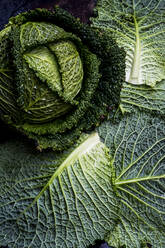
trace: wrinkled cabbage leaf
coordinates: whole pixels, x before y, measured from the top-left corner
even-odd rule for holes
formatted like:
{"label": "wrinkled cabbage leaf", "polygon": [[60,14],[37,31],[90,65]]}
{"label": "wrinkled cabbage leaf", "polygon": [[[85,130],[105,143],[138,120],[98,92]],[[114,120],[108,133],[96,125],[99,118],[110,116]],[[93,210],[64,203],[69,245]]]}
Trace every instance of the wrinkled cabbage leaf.
{"label": "wrinkled cabbage leaf", "polygon": [[64,247],[68,248],[75,247],[86,247],[97,239],[104,239],[105,233],[114,228],[117,217],[116,211],[118,204],[112,187],[111,178],[111,172],[108,152],[106,146],[101,142],[97,133],[90,135],[87,139],[70,152],[59,154],[52,152],[38,154],[24,143],[18,142],[8,142],[0,146],[0,244],[12,247],[31,247],[35,248],[42,247]]}
{"label": "wrinkled cabbage leaf", "polygon": [[11,248],[45,248],[49,247],[58,248],[84,248],[93,243],[98,239],[104,239],[112,246],[116,248],[165,248],[165,242],[165,121],[164,116],[165,106],[164,102],[165,76],[165,4],[164,0],[129,0],[123,1],[115,0],[98,0],[97,17],[92,20],[92,25],[107,32],[116,39],[120,47],[124,47],[127,53],[126,62],[126,79],[121,92],[120,109],[122,113],[116,113],[116,118],[107,120],[91,134],[82,134],[78,142],[67,151],[61,152],[46,151],[42,153],[36,151],[32,145],[24,140],[6,141],[0,145],[0,245],[7,245]]}
{"label": "wrinkled cabbage leaf", "polygon": [[0,214],[0,243],[12,247],[56,247],[86,247],[97,239],[105,239],[117,248],[124,244],[128,248],[136,248],[148,243],[155,247],[163,248],[165,244],[165,169],[164,165],[165,161],[165,121],[156,116],[138,112],[132,115],[127,115],[120,121],[107,121],[100,126],[97,133],[85,136],[82,141],[69,151],[57,154],[53,152],[39,153],[20,142],[7,142],[0,146]]}
{"label": "wrinkled cabbage leaf", "polygon": [[154,87],[150,88],[152,87],[145,85],[136,86],[138,85],[133,85],[128,83],[124,83],[121,92],[120,104],[120,108],[122,112],[132,112],[137,110],[135,109],[139,109],[146,112],[149,111],[163,115],[165,115],[165,80],[161,80],[163,81],[157,83]]}
{"label": "wrinkled cabbage leaf", "polygon": [[98,13],[98,17],[93,20],[93,25],[109,32],[116,38],[118,45],[125,48],[126,53],[127,51],[126,66],[126,81],[133,84],[139,85],[143,84],[153,86],[158,82],[165,78],[165,52],[164,48],[165,44],[165,4],[164,0],[144,0],[146,1],[138,0],[128,0],[124,1],[116,0],[100,0],[97,7]]}
{"label": "wrinkled cabbage leaf", "polygon": [[[121,200],[121,211],[119,212],[120,220],[114,231],[107,236],[107,241],[116,247],[165,247],[165,231],[164,227],[165,223],[164,213],[165,195],[165,162],[164,141],[165,137],[164,128],[165,100],[164,96],[165,78],[165,4],[164,0],[148,0],[144,1],[140,0],[128,0],[124,1],[114,0],[99,0],[96,9],[97,17],[92,18],[92,25],[107,33],[115,38],[119,46],[124,48],[126,52],[126,78],[121,90],[119,111],[121,111],[124,116],[118,124],[108,123],[100,131],[105,143],[109,148],[112,159],[111,163],[115,174],[114,183],[118,196]],[[134,112],[131,116],[125,112]]]}
{"label": "wrinkled cabbage leaf", "polygon": [[165,68],[165,0],[148,0],[144,1],[140,0],[128,0],[124,1],[114,0],[99,0],[97,8],[98,18],[92,18],[93,26],[104,30],[113,36],[116,40],[119,46],[124,48],[127,54],[126,57],[126,83],[123,85],[121,93],[121,102],[120,107],[123,112],[132,112],[137,108],[146,111],[150,110],[158,113],[165,114],[164,108],[165,102],[164,102]]}
{"label": "wrinkled cabbage leaf", "polygon": [[153,248],[165,246],[165,174],[165,121],[151,115],[138,112],[132,115],[126,115],[119,123],[105,122],[99,129],[100,135],[109,149],[111,160],[111,167],[114,172],[113,183],[117,196],[120,200],[120,209],[118,213],[120,221],[113,231],[109,234],[108,239],[109,243],[117,247],[124,245],[128,248],[137,248],[145,242],[151,244]]}

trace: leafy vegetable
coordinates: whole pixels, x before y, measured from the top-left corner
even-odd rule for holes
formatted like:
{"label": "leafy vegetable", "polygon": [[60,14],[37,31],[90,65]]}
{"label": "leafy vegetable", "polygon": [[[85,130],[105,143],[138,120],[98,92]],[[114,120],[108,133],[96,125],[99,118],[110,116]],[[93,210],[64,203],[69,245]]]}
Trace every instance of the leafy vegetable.
{"label": "leafy vegetable", "polygon": [[[106,35],[102,34],[86,25],[82,24],[68,13],[57,7],[53,12],[39,9],[25,13],[19,15],[10,19],[8,26],[0,34],[0,47],[2,55],[0,63],[0,79],[1,95],[0,102],[1,118],[6,122],[12,125],[29,137],[37,141],[40,148],[46,148],[51,147],[55,150],[63,150],[73,144],[75,140],[81,133],[84,128],[87,130],[99,124],[101,120],[100,116],[109,114],[107,110],[109,105],[115,108],[119,98],[119,94],[124,75],[124,62],[125,54],[123,50],[118,48],[115,42]],[[104,75],[107,70],[109,72]]]}
{"label": "leafy vegetable", "polygon": [[127,115],[118,123],[105,122],[99,129],[100,134],[109,149],[111,160],[111,167],[115,175],[112,179],[117,196],[120,200],[120,210],[118,213],[120,220],[114,230],[109,234],[108,239],[109,243],[117,247],[124,245],[128,248],[132,248],[141,247],[142,243],[148,242],[154,247],[164,247],[165,243],[165,210],[164,206],[165,202],[165,156],[164,152],[165,146],[165,121],[151,115],[138,112],[132,115]]}
{"label": "leafy vegetable", "polygon": [[[120,218],[119,222],[115,229],[107,237],[107,241],[116,247],[136,248],[152,246],[153,247],[165,247],[165,214],[164,210],[165,198],[165,167],[164,142],[165,138],[164,127],[164,109],[165,105],[164,98],[165,60],[164,54],[165,40],[165,5],[164,1],[123,1],[103,0],[98,2],[97,12],[98,16],[92,20],[93,26],[104,30],[116,39],[119,46],[124,48],[126,52],[126,81],[122,87],[120,103],[120,109],[125,116],[120,118],[120,122],[116,123],[105,123],[100,129],[100,133],[109,149],[111,158],[111,165],[114,169],[115,177],[113,181],[117,194],[121,201],[119,214]],[[126,112],[135,113],[127,115]]]}
{"label": "leafy vegetable", "polygon": [[56,154],[52,152],[37,155],[32,149],[23,143],[17,141],[13,142],[9,142],[0,146],[0,214],[0,244],[8,244],[9,247],[71,247],[86,247],[98,238],[103,239],[106,232],[113,229],[117,218],[116,211],[118,208],[117,199],[115,198],[111,183],[111,169],[109,163],[109,158],[107,149],[104,144],[100,142],[97,132],[89,136],[72,151],[62,154]]}
{"label": "leafy vegetable", "polygon": [[139,0],[125,1],[101,0],[103,1],[98,1],[98,17],[93,20],[93,26],[106,30],[111,36],[115,37],[119,46],[124,48],[127,54],[126,57],[126,84],[124,84],[121,94],[121,103],[120,107],[123,112],[129,112],[134,111],[135,107],[142,109],[144,111],[152,110],[164,114],[164,98],[165,60],[165,2],[162,0],[152,1],[148,0],[144,1]]}
{"label": "leafy vegetable", "polygon": [[[98,239],[105,239],[111,247],[120,248],[165,248],[165,130],[164,101],[165,63],[164,54],[165,28],[165,2],[160,0],[133,1],[105,0],[98,0],[97,15],[92,21],[96,30],[80,23],[65,12],[58,8],[52,13],[45,10],[37,10],[19,15],[10,20],[8,27],[0,33],[0,47],[2,54],[0,61],[1,66],[0,75],[0,101],[1,115],[6,122],[11,124],[33,139],[37,140],[41,148],[51,147],[64,151],[58,152],[52,151],[37,152],[26,139],[7,141],[0,145],[0,245],[8,245],[13,248],[28,247],[49,247],[84,248],[93,243]],[[116,107],[118,103],[119,107],[114,116],[108,114],[107,110],[112,106]],[[126,50],[126,78],[124,78],[125,67],[123,61],[124,55],[122,47]],[[100,125],[99,116],[104,119],[104,115],[110,117]],[[125,81],[122,86],[119,104],[118,99],[122,81]],[[90,128],[95,125],[99,126],[94,131],[90,132]],[[116,38],[119,48],[111,37]],[[88,133],[82,133],[85,127]],[[14,69],[16,73],[12,77]],[[25,112],[27,105],[29,109]]]}
{"label": "leafy vegetable", "polygon": [[137,248],[149,242],[154,247],[164,248],[165,242],[165,213],[164,209],[165,199],[165,171],[164,167],[165,157],[164,153],[165,141],[165,121],[155,116],[137,112],[133,115],[127,115],[119,122],[114,124],[110,121],[105,122],[98,129],[103,142],[101,142],[97,133],[84,136],[77,146],[64,153],[59,154],[52,152],[37,154],[29,146],[17,141],[8,142],[0,147],[0,176],[0,186],[1,190],[0,205],[0,241],[3,245],[8,244],[10,248],[24,245],[24,247],[52,246],[59,247],[86,247],[97,239],[102,239],[106,238],[113,247],[120,247],[124,245],[128,248]]}
{"label": "leafy vegetable", "polygon": [[146,1],[138,0],[128,0],[124,1],[114,0],[99,0],[98,3],[98,17],[93,20],[93,25],[99,28],[104,29],[113,35],[116,39],[118,44],[122,47],[124,47],[127,53],[126,62],[126,81],[130,83],[138,85],[143,84],[154,86],[156,82],[160,81],[165,78],[165,52],[164,48],[165,44],[165,2],[162,0],[144,0]]}
{"label": "leafy vegetable", "polygon": [[144,85],[139,86],[126,83],[123,84],[123,88],[121,91],[121,96],[120,109],[124,112],[133,112],[137,110],[135,109],[139,109],[146,112],[149,111],[163,115],[165,115],[165,96],[164,98],[165,92],[165,80],[161,80],[163,81],[157,83],[154,87],[151,88],[150,86]]}

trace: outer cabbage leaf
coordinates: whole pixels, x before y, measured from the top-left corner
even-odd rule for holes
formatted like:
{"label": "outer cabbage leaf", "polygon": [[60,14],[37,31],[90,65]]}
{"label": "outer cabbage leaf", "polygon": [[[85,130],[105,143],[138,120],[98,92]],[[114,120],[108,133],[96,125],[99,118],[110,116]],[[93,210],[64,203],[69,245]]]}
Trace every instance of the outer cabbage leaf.
{"label": "outer cabbage leaf", "polygon": [[118,204],[113,191],[111,183],[111,171],[108,152],[106,147],[99,139],[98,134],[95,133],[89,136],[85,136],[82,141],[76,148],[69,152],[59,153],[50,152],[37,154],[28,146],[16,141],[8,142],[0,146],[0,245],[6,245],[10,248],[31,247],[35,248],[56,247],[68,247],[66,248],[77,247],[82,248],[86,247],[97,239],[104,239],[105,234],[110,230],[113,230],[116,223]]}
{"label": "outer cabbage leaf", "polygon": [[93,26],[103,29],[107,31],[112,34],[116,38],[118,45],[125,48],[126,53],[127,51],[126,64],[126,81],[130,83],[138,85],[143,84],[153,86],[158,82],[165,78],[165,6],[165,0],[144,0],[146,1],[138,0],[128,0],[124,1],[116,0],[100,0],[97,7],[98,13],[98,17],[93,19]]}
{"label": "outer cabbage leaf", "polygon": [[139,85],[141,86],[124,83],[121,92],[120,108],[122,112],[133,112],[137,110],[135,109],[139,109],[143,111],[153,111],[159,113],[157,114],[165,115],[165,80],[162,80],[162,81],[158,83],[153,87],[152,87],[145,85]]}
{"label": "outer cabbage leaf", "polygon": [[125,116],[119,123],[105,122],[99,129],[100,135],[103,139],[105,143],[109,148],[111,159],[111,166],[114,172],[113,181],[114,188],[120,200],[120,211],[118,212],[119,218],[118,224],[114,230],[109,233],[108,239],[110,244],[119,247],[123,245],[127,248],[140,248],[144,244],[148,242],[154,248],[163,248],[165,244],[165,162],[165,121],[158,117],[143,113],[137,112],[134,114]]}

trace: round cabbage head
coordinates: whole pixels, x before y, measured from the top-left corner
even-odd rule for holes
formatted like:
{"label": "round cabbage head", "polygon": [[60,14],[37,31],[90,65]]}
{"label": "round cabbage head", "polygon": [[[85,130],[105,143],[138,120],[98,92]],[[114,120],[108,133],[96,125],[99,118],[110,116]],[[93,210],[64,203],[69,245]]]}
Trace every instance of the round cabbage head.
{"label": "round cabbage head", "polygon": [[50,147],[57,150],[62,150],[73,144],[82,131],[89,130],[97,125],[109,114],[109,110],[115,108],[118,102],[121,84],[124,78],[125,65],[124,64],[125,53],[118,47],[113,39],[101,32],[93,29],[87,25],[81,23],[65,11],[57,7],[53,12],[43,9],[39,9],[21,14],[10,19],[9,23],[5,29],[0,32],[0,50],[2,55],[0,58],[0,116],[2,120],[16,128],[29,137],[37,141],[40,148],[46,148]]}

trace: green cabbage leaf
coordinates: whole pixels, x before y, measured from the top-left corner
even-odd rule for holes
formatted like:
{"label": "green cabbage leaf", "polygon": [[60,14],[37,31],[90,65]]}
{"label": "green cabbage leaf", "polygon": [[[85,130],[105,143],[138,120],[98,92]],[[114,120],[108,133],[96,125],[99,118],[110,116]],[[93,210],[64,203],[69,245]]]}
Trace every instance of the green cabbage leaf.
{"label": "green cabbage leaf", "polygon": [[[165,103],[164,97],[165,83],[165,2],[161,0],[129,0],[123,1],[115,0],[98,0],[96,17],[92,19],[92,29],[77,20],[58,8],[52,13],[42,10],[37,10],[19,15],[11,19],[8,25],[0,34],[0,49],[4,55],[0,57],[0,114],[3,120],[31,138],[38,142],[38,152],[33,142],[28,141],[25,137],[18,137],[14,140],[10,139],[0,144],[0,245],[7,246],[11,248],[45,248],[49,247],[58,248],[86,248],[97,240],[106,240],[110,246],[117,248],[165,248]],[[53,147],[54,151],[49,149],[41,152],[42,148]],[[16,68],[15,77],[11,76]],[[126,58],[124,66],[125,51]],[[101,123],[103,118],[107,119]]]}
{"label": "green cabbage leaf", "polygon": [[119,46],[124,48],[126,52],[126,74],[125,83],[122,88],[121,95],[121,102],[120,107],[123,112],[130,112],[135,110],[136,108],[145,111],[151,110],[160,114],[165,114],[164,108],[165,102],[164,103],[165,68],[165,2],[162,0],[152,1],[148,0],[144,1],[138,0],[127,1],[109,0],[98,1],[97,11],[98,15],[97,18],[92,18],[93,26],[104,30],[116,39]]}
{"label": "green cabbage leaf", "polygon": [[165,96],[164,98],[165,92],[165,80],[161,80],[163,81],[157,83],[156,85],[152,87],[145,85],[139,85],[141,86],[133,85],[128,83],[124,83],[121,92],[120,104],[120,108],[123,113],[126,112],[133,112],[137,110],[135,109],[139,109],[142,111],[146,111],[144,112],[150,111],[161,115],[165,115]]}
{"label": "green cabbage leaf", "polygon": [[86,247],[97,239],[104,239],[105,233],[114,228],[117,217],[118,201],[113,190],[111,180],[111,171],[107,147],[101,142],[97,133],[92,134],[84,137],[82,141],[72,150],[61,154],[57,154],[53,152],[43,153],[38,153],[29,146],[17,140],[8,142],[0,146],[0,244],[12,247],[31,247],[35,248],[42,247],[63,247],[67,248],[76,247]]}
{"label": "green cabbage leaf", "polygon": [[143,84],[153,86],[158,82],[165,78],[165,52],[164,48],[165,44],[165,4],[163,0],[158,0],[154,1],[148,0],[144,1],[140,0],[128,0],[124,1],[114,0],[100,0],[97,7],[98,13],[98,17],[92,21],[94,26],[105,30],[112,34],[116,39],[118,44],[122,47],[124,47],[127,53],[126,62],[126,81],[133,84],[139,85]]}
{"label": "green cabbage leaf", "polygon": [[8,141],[0,146],[0,224],[0,243],[12,247],[64,247],[68,248],[75,247],[86,247],[98,239],[106,239],[110,244],[118,248],[124,246],[128,248],[147,247],[148,243],[154,248],[163,248],[165,244],[165,193],[165,170],[164,166],[165,160],[164,150],[165,146],[165,121],[158,117],[138,112],[132,115],[127,115],[120,121],[113,122],[109,121],[103,123],[96,132],[89,135],[84,135],[76,146],[69,150],[59,154],[54,152],[38,153],[29,145],[19,141]]}
{"label": "green cabbage leaf", "polygon": [[160,247],[164,247],[165,243],[165,189],[165,135],[165,121],[158,117],[140,112],[136,112],[135,114],[129,115],[125,115],[122,120],[114,123],[110,122],[105,122],[99,129],[100,135],[103,139],[105,144],[109,149],[111,167],[114,172],[114,177],[112,178],[114,189],[120,203],[118,215],[119,215],[119,221],[115,228],[107,237],[108,242],[116,247],[123,247],[132,248],[149,247],[147,246],[141,246],[149,243],[153,248]]}
{"label": "green cabbage leaf", "polygon": [[[118,119],[118,123],[112,121],[104,124],[100,130],[100,134],[108,147],[112,158],[111,162],[115,175],[113,183],[118,196],[121,200],[120,213],[119,211],[120,220],[114,231],[107,235],[107,242],[115,247],[138,248],[145,247],[164,247],[165,243],[165,231],[164,227],[165,221],[164,214],[165,194],[165,164],[164,141],[165,137],[164,128],[165,100],[164,96],[165,80],[165,2],[161,0],[155,1],[148,0],[144,1],[138,0],[127,1],[99,0],[96,9],[97,16],[92,19],[92,26],[104,31],[111,36],[115,38],[119,46],[124,48],[126,52],[126,73],[125,82],[122,86],[120,97],[119,112],[115,114]],[[123,115],[118,114],[121,111]]]}

